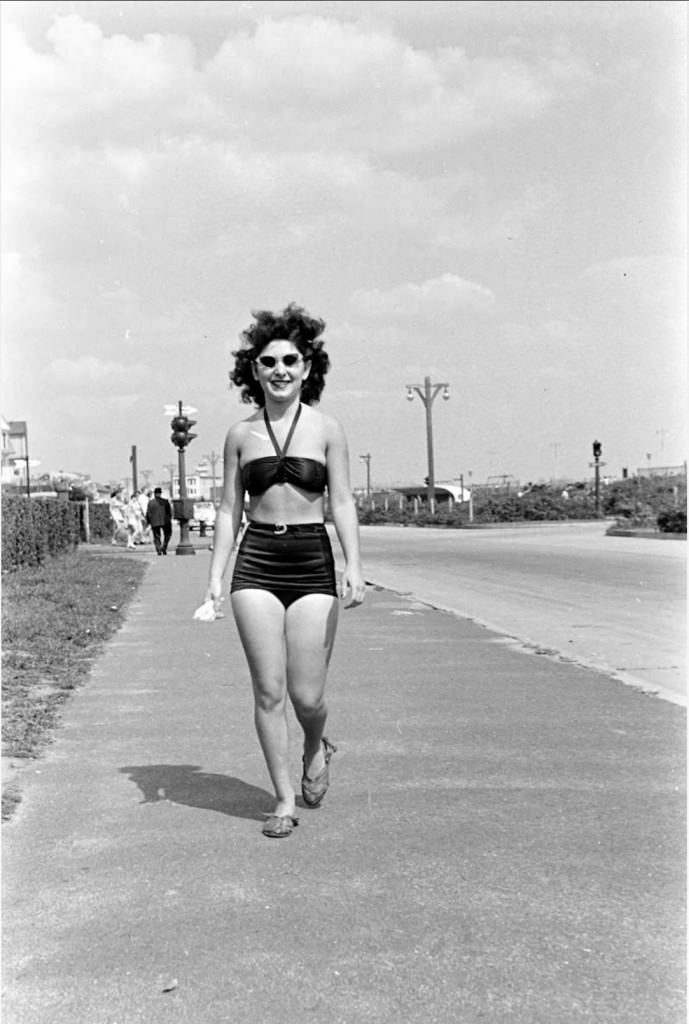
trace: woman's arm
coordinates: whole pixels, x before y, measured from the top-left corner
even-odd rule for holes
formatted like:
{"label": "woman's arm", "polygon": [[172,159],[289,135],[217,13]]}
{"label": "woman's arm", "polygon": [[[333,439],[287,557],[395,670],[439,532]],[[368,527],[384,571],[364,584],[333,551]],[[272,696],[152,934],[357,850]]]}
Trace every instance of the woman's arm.
{"label": "woman's arm", "polygon": [[218,611],[222,596],[222,581],[241,525],[244,500],[244,491],[241,481],[241,474],[239,462],[238,426],[234,426],[228,433],[224,448],[224,466],[222,499],[218,509],[214,528],[213,549],[209,573],[209,582],[205,600],[213,600]]}
{"label": "woman's arm", "polygon": [[362,603],[365,596],[365,582],[361,565],[358,514],[350,486],[349,471],[349,458],[347,441],[342,427],[338,421],[330,419],[327,432],[326,462],[328,475],[328,489],[330,508],[338,538],[344,555],[345,563],[341,584],[341,596],[345,598],[349,590],[350,600],[346,607],[353,607]]}

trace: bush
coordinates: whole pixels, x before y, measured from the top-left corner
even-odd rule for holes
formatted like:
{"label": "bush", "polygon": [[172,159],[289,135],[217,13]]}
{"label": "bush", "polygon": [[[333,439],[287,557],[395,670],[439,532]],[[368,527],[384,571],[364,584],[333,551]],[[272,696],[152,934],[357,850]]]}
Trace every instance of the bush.
{"label": "bush", "polygon": [[393,510],[387,510],[383,507],[366,508],[364,507],[359,510],[359,521],[361,525],[377,525],[391,523],[399,524],[403,520],[402,515],[397,509]]}
{"label": "bush", "polygon": [[687,533],[687,517],[686,510],[674,509],[676,510],[667,510],[660,513],[657,518],[657,526],[660,531],[666,533]]}
{"label": "bush", "polygon": [[658,515],[667,511],[673,511],[686,502],[686,480],[680,477],[666,478],[662,477],[634,477],[614,482],[603,490],[603,507],[606,515],[637,520],[647,518],[655,520]]}
{"label": "bush", "polygon": [[79,542],[81,530],[79,508],[75,504],[53,498],[31,498],[20,496],[2,496],[2,559],[3,571],[12,571],[24,566],[40,566],[50,557],[75,550]]}
{"label": "bush", "polygon": [[[111,541],[113,530],[113,521],[110,514],[109,504],[100,502],[89,502],[89,526],[90,542],[95,543],[106,540]],[[79,506],[81,511],[82,533],[82,540],[85,540],[84,511],[84,505],[80,501]]]}
{"label": "bush", "polygon": [[[590,483],[582,482],[564,485],[542,484],[529,485],[522,493],[506,489],[498,490],[478,487],[474,489],[473,511],[475,525],[527,522],[579,521],[610,517],[625,521],[627,525],[640,524],[654,528],[658,516],[665,513],[672,514],[665,522],[673,525],[678,504],[686,500],[686,481],[681,478],[640,478],[636,477],[604,485],[599,492],[600,510],[596,509],[595,495]],[[463,528],[469,525],[468,502],[449,507],[443,496],[437,499],[435,512],[431,514],[425,501],[419,500],[415,514],[413,500],[408,500],[401,510],[397,499],[390,502],[390,507],[386,511],[377,496],[375,508],[368,507],[362,500],[359,506],[359,520],[362,525],[391,523],[405,525]],[[686,513],[672,532],[685,532]]]}
{"label": "bush", "polygon": [[[475,524],[580,520],[597,518],[594,498],[589,494],[577,491],[567,498],[562,497],[561,490],[554,491],[546,488],[536,488],[524,494],[477,491],[474,501],[474,520]],[[469,526],[469,503],[449,505],[444,499],[438,499],[432,513],[425,502],[420,502],[415,514],[413,501],[409,501],[400,509],[396,503],[386,511],[383,507],[370,508],[364,505],[359,508],[359,521],[361,525],[392,524],[422,526],[435,526],[459,529]]]}

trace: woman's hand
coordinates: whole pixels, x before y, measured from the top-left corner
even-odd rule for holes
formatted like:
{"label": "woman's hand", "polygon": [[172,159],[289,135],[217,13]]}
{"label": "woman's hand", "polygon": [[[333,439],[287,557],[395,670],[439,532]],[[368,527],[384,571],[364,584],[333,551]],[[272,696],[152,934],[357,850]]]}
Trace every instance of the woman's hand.
{"label": "woman's hand", "polygon": [[212,602],[213,604],[213,608],[216,614],[221,613],[224,600],[222,593],[222,581],[210,581],[203,603]]}
{"label": "woman's hand", "polygon": [[345,567],[340,582],[340,595],[343,600],[346,600],[349,593],[349,599],[345,605],[345,609],[356,607],[362,604],[365,598],[366,586],[361,570]]}

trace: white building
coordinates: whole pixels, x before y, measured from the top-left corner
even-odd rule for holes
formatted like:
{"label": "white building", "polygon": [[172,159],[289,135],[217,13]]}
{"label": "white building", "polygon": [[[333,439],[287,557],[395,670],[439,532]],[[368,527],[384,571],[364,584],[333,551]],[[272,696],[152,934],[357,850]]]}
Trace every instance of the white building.
{"label": "white building", "polygon": [[[213,501],[217,504],[220,500],[222,489],[222,478],[218,473],[214,476],[210,467],[201,462],[193,474],[187,474],[185,478],[186,482],[187,497],[201,501]],[[173,473],[173,497],[179,497],[179,473]]]}
{"label": "white building", "polygon": [[25,421],[7,421],[4,416],[0,416],[2,437],[2,451],[1,480],[2,484],[11,484],[19,486],[26,486],[29,468],[28,461],[28,447],[27,426]]}

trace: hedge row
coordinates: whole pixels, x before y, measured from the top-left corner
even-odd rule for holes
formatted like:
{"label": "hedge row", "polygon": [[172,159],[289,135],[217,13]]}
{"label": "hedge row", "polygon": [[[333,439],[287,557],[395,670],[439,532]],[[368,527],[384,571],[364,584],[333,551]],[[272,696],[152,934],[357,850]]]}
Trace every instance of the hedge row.
{"label": "hedge row", "polygon": [[657,525],[660,531],[666,533],[674,533],[687,534],[687,515],[686,510],[677,510],[665,511],[660,513],[657,518]]}
{"label": "hedge row", "polygon": [[23,496],[2,496],[2,571],[12,571],[24,566],[37,566],[43,564],[47,558],[74,550],[81,539],[82,527],[80,509],[75,503],[49,498],[30,498]]}
{"label": "hedge row", "polygon": [[[89,502],[88,508],[89,526],[89,539],[92,543],[97,541],[108,540],[112,539],[113,523],[110,513],[109,505],[104,503],[97,503]],[[85,533],[84,514],[85,502],[77,502],[81,511],[82,531],[82,540],[86,539]]]}
{"label": "hedge row", "polygon": [[[576,492],[571,498],[567,499],[547,493],[535,492],[526,495],[499,495],[481,494],[474,500],[473,521],[477,524],[491,524],[515,522],[534,522],[597,519],[598,515],[593,497]],[[426,502],[419,502],[415,510],[413,502],[406,502],[401,507],[394,502],[389,502],[387,511],[383,503],[374,502],[372,507],[361,504],[359,510],[359,520],[361,524],[392,523],[421,526],[435,525],[462,529],[470,524],[470,516],[468,503],[448,505],[447,501],[437,500],[434,513],[430,511]]]}
{"label": "hedge row", "polygon": [[[545,484],[532,485],[522,493],[476,489],[473,504],[473,520],[475,524],[523,522],[582,520],[610,517],[659,529],[663,532],[686,532],[686,481],[679,477],[672,480],[634,478],[616,482],[601,488],[598,511],[594,492],[587,484],[575,483],[564,487]],[[469,525],[469,504],[449,502],[443,497],[436,498],[435,512],[430,511],[425,501],[405,501],[390,491],[373,494],[371,501],[359,500],[359,520],[362,524],[393,523],[422,526],[429,525],[462,528]]]}

